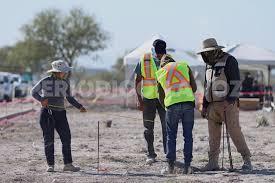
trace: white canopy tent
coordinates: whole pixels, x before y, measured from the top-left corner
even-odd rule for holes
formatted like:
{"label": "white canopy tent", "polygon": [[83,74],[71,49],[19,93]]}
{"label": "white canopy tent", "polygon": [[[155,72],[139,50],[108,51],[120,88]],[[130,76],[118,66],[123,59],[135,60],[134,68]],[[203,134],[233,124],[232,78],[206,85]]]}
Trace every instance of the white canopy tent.
{"label": "white canopy tent", "polygon": [[239,44],[237,45],[225,48],[224,51],[225,51],[232,55],[237,59],[240,66],[240,69],[249,70],[256,70],[263,71],[265,84],[270,86],[270,73],[272,68],[275,68],[275,52],[262,48],[257,47],[252,45],[244,44]]}
{"label": "white canopy tent", "polygon": [[133,78],[134,70],[135,67],[144,53],[149,52],[151,52],[152,45],[155,40],[158,39],[162,39],[166,41],[167,45],[167,53],[172,55],[175,60],[180,61],[186,61],[190,66],[194,66],[203,65],[205,64],[201,61],[193,58],[187,54],[186,53],[185,51],[175,48],[174,45],[162,36],[157,34],[157,35],[152,36],[152,38],[146,41],[141,45],[128,54],[124,57],[124,64],[126,68],[125,77],[130,79],[131,80]]}

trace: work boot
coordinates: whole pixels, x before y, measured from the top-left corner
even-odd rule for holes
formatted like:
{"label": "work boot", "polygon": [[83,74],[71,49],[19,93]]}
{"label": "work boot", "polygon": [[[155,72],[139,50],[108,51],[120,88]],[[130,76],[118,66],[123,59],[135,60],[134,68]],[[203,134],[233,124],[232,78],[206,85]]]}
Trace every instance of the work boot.
{"label": "work boot", "polygon": [[251,161],[249,156],[243,156],[243,159],[244,163],[242,167],[242,170],[247,171],[252,171],[253,169],[253,165],[252,167]]}
{"label": "work boot", "polygon": [[167,166],[168,167],[166,167],[161,170],[161,174],[165,175],[166,174],[173,174],[174,172],[175,162],[170,162],[172,161],[169,162],[168,160]]}
{"label": "work boot", "polygon": [[216,171],[220,169],[219,165],[218,164],[218,157],[214,158],[210,158],[208,163],[200,170],[202,171]]}
{"label": "work boot", "polygon": [[150,165],[156,162],[156,159],[152,157],[147,157],[146,162],[147,165]]}
{"label": "work boot", "polygon": [[54,165],[49,165],[47,169],[47,172],[54,172]]}
{"label": "work boot", "polygon": [[76,167],[70,163],[71,164],[65,164],[63,170],[64,171],[68,171],[75,172],[80,171],[80,167]]}
{"label": "work boot", "polygon": [[194,172],[193,168],[190,166],[185,166],[184,169],[183,173],[186,174],[193,174]]}

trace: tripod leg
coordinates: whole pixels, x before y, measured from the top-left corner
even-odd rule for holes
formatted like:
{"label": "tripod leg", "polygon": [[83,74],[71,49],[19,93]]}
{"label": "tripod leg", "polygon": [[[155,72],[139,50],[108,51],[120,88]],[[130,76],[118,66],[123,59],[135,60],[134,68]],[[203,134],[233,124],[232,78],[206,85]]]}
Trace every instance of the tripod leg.
{"label": "tripod leg", "polygon": [[99,139],[100,135],[99,132],[100,134],[99,127],[99,120],[98,122],[98,135],[97,133],[98,136],[97,141],[98,139],[98,145],[97,158],[97,170],[99,173],[99,167],[100,169],[99,165],[100,167],[100,163],[99,160],[100,162],[99,154],[99,150],[100,144],[99,143],[100,143]]}
{"label": "tripod leg", "polygon": [[222,125],[223,141],[222,152],[222,171],[224,168],[224,155],[225,143],[225,139],[224,141],[225,136],[224,129],[225,131],[224,126],[224,122]]}
{"label": "tripod leg", "polygon": [[230,170],[228,171],[233,171],[233,163],[231,151],[230,141],[230,137],[229,136],[227,122],[226,113],[224,110],[224,120],[226,128],[226,134],[227,140],[228,150],[230,165]]}

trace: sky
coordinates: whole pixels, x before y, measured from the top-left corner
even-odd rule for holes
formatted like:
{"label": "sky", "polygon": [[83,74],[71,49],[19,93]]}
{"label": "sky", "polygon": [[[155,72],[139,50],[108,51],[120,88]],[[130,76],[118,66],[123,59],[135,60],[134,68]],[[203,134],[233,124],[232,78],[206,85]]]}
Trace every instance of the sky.
{"label": "sky", "polygon": [[163,36],[168,40],[167,45],[171,43],[176,47],[182,49],[195,51],[199,49],[203,40],[209,37],[215,37],[221,45],[232,45],[240,43],[246,43],[269,49],[275,51],[275,0],[208,0],[172,0],[168,1],[162,0],[60,0],[26,0],[22,1],[14,0],[0,0],[1,4],[0,9],[0,21],[2,25],[0,29],[0,46],[11,45],[23,38],[19,28],[23,25],[30,22],[36,14],[45,9],[54,8],[59,9],[65,13],[74,7],[81,8],[95,17],[104,30],[108,31],[111,37],[106,49],[97,53],[100,57],[98,62],[92,61],[91,57],[83,57],[79,59],[79,64],[86,67],[97,68],[110,68],[115,62],[118,57],[124,56],[126,52],[133,49],[152,37],[155,33]]}

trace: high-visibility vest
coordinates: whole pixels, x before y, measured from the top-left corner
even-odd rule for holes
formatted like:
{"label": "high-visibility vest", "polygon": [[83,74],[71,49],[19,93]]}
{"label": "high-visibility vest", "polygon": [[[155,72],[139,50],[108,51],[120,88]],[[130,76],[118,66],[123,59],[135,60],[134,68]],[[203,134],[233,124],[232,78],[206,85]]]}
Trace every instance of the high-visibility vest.
{"label": "high-visibility vest", "polygon": [[141,59],[141,74],[143,78],[142,83],[142,93],[143,97],[149,99],[153,99],[158,98],[158,91],[156,77],[157,68],[155,62],[151,53],[146,53]]}
{"label": "high-visibility vest", "polygon": [[190,83],[189,69],[188,65],[184,62],[177,63],[175,62],[170,62],[162,68],[158,70],[156,74],[158,82],[159,82],[164,90],[165,94],[165,98],[164,101],[165,107],[168,107],[174,104],[184,102],[191,102],[195,101],[194,93],[193,92]]}

